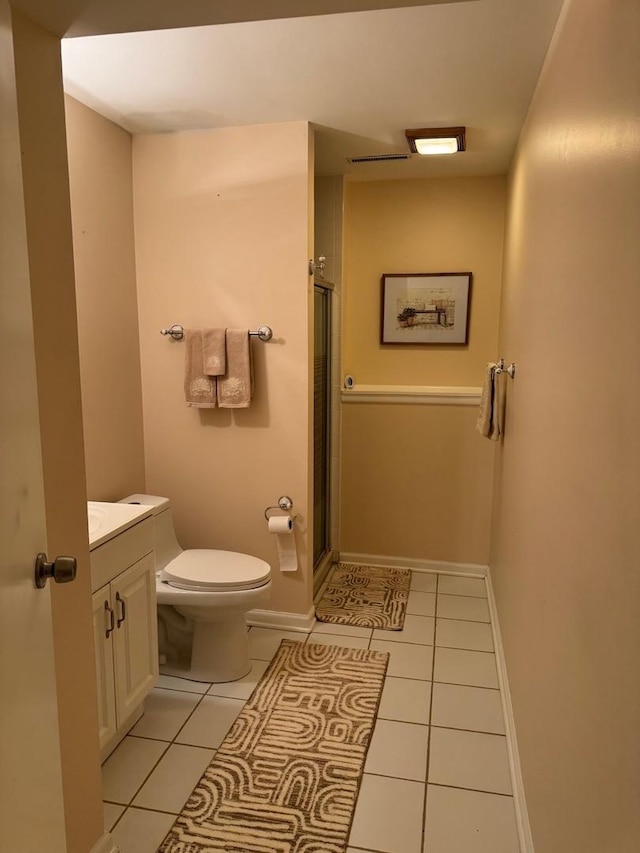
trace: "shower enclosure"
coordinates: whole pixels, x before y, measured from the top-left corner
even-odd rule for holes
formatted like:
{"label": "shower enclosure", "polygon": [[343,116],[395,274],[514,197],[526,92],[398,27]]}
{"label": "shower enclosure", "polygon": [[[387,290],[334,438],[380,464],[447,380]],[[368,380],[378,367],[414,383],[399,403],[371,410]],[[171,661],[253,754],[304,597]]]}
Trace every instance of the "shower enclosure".
{"label": "shower enclosure", "polygon": [[314,569],[319,569],[331,547],[330,538],[330,431],[331,419],[330,415],[331,329],[331,285],[323,282],[314,284],[314,427],[313,431],[314,453],[314,514],[313,537],[313,557]]}

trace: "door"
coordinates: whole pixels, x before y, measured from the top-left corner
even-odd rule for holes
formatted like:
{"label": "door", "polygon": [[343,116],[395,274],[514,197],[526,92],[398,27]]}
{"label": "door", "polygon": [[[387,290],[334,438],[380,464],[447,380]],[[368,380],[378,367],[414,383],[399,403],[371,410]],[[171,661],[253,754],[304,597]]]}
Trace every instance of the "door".
{"label": "door", "polygon": [[117,715],[119,725],[139,706],[158,678],[157,627],[157,614],[155,588],[155,567],[153,555],[148,555],[136,563],[111,582],[111,604],[115,612],[116,629],[113,635]]}
{"label": "door", "polygon": [[49,583],[42,591],[34,587],[35,554],[46,549],[44,497],[28,263],[10,12],[7,0],[0,0],[0,369],[2,396],[0,411],[0,539],[2,546],[0,562],[0,682],[2,693],[0,711],[0,849],[10,851],[44,851],[62,853],[66,851]]}

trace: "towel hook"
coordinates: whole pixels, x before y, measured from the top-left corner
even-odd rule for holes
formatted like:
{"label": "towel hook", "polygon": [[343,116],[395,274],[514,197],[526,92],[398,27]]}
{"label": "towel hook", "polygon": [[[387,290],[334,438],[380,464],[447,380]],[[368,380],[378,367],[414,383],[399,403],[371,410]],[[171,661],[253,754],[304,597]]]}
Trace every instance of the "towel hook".
{"label": "towel hook", "polygon": [[269,516],[268,514],[270,510],[275,510],[279,509],[285,511],[289,511],[293,506],[293,501],[289,496],[283,495],[278,500],[278,504],[276,505],[267,507],[264,512],[265,519],[269,521]]}

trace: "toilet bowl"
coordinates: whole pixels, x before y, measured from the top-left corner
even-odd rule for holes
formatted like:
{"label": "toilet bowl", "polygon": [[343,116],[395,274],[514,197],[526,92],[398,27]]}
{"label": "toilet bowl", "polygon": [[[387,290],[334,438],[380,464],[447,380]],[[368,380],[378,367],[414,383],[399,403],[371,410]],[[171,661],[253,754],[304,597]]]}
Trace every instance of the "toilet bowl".
{"label": "toilet bowl", "polygon": [[171,505],[167,498],[152,495],[136,494],[123,499],[122,503],[136,503],[153,507],[159,649],[161,663],[160,670],[163,674],[176,675],[198,681],[223,682],[240,679],[251,670],[245,613],[267,603],[271,591],[270,566],[264,560],[245,554],[221,550],[205,549],[182,550],[175,535]]}

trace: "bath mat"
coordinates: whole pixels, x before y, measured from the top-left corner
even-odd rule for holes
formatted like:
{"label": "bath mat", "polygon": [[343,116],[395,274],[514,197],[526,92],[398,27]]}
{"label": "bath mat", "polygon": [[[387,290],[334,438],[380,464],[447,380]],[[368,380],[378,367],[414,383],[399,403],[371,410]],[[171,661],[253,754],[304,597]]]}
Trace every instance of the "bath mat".
{"label": "bath mat", "polygon": [[411,578],[411,570],[355,565],[340,562],[334,569],[327,586],[316,608],[316,617],[319,621],[364,627],[392,630],[401,630],[404,622]]}
{"label": "bath mat", "polygon": [[388,660],[388,653],[283,640],[278,652],[215,755],[160,848],[159,853],[203,853],[216,850],[234,853],[345,853],[364,763],[376,716]]}

